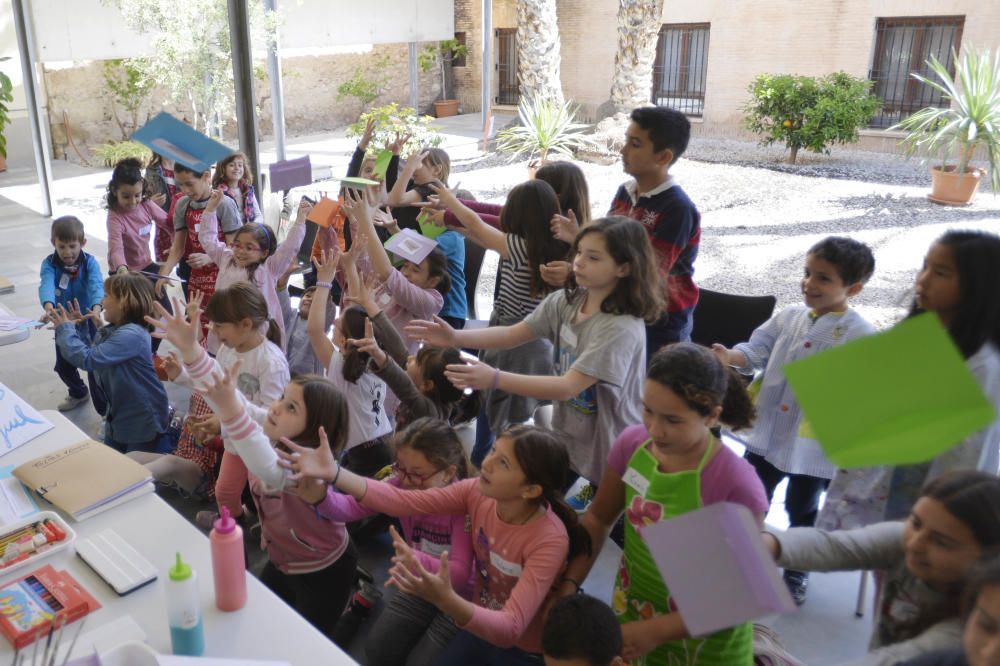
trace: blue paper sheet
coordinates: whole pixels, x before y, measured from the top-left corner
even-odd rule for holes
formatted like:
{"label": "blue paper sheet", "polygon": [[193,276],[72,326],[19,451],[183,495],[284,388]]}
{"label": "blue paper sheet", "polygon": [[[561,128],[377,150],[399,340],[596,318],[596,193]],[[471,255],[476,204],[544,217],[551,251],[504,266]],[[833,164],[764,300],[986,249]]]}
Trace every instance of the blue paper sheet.
{"label": "blue paper sheet", "polygon": [[198,132],[183,122],[165,112],[161,112],[134,133],[132,139],[146,146],[156,153],[180,163],[200,173],[211,169],[218,161],[234,152],[232,149]]}

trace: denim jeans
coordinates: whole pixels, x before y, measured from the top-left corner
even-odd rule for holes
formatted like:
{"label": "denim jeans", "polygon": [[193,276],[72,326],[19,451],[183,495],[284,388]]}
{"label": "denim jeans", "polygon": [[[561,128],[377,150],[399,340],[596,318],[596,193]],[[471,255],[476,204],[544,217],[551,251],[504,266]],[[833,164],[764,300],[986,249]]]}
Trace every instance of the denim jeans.
{"label": "denim jeans", "polygon": [[466,631],[459,631],[445,649],[436,662],[436,666],[466,666],[472,664],[479,666],[539,666],[544,663],[542,655],[529,653],[516,647],[502,648],[494,645]]}

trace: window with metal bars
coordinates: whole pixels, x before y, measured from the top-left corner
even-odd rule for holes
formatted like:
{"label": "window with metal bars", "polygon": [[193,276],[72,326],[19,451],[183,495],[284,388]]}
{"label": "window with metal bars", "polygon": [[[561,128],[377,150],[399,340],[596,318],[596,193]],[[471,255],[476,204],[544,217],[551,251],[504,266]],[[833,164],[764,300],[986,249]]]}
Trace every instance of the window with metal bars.
{"label": "window with metal bars", "polygon": [[710,24],[666,24],[660,29],[653,71],[652,103],[676,109],[688,115],[702,116],[706,86],[707,64]]}
{"label": "window with metal bars", "polygon": [[883,109],[872,119],[871,126],[877,128],[887,128],[922,108],[930,106],[945,107],[948,103],[939,92],[912,77],[913,72],[932,78],[927,62],[933,55],[950,70],[954,68],[953,51],[959,51],[965,16],[939,16],[935,17],[897,17],[877,19],[873,63],[869,77],[874,83],[873,93],[883,101]]}
{"label": "window with metal bars", "polygon": [[516,28],[502,28],[494,30],[497,40],[497,61],[495,67],[497,74],[497,84],[498,94],[495,98],[495,103],[501,105],[519,105],[519,91],[517,50],[516,49]]}

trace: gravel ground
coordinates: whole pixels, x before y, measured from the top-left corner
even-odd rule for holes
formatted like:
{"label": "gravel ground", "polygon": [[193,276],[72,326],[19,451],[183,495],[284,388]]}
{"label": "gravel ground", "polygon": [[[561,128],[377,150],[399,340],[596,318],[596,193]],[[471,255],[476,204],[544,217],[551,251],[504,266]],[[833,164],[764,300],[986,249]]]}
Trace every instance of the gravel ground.
{"label": "gravel ground", "polygon": [[[876,274],[855,302],[858,309],[878,326],[886,327],[898,319],[908,303],[914,278],[929,244],[948,228],[978,228],[1000,233],[1000,200],[984,187],[971,206],[960,208],[935,205],[926,199],[930,182],[927,165],[895,155],[839,149],[829,156],[802,153],[799,165],[784,165],[780,148],[765,149],[745,140],[696,138],[672,171],[701,211],[703,231],[695,278],[702,287],[732,293],[776,295],[779,308],[800,301],[799,283],[805,252],[817,240],[832,234],[848,235],[868,243],[876,253]],[[453,181],[485,201],[502,202],[508,190],[527,177],[527,161],[509,162],[496,155],[455,165]],[[604,214],[619,184],[627,180],[619,164],[605,165],[581,163],[589,183],[594,215]],[[492,294],[491,264],[484,266],[484,279],[480,284],[480,317]]]}

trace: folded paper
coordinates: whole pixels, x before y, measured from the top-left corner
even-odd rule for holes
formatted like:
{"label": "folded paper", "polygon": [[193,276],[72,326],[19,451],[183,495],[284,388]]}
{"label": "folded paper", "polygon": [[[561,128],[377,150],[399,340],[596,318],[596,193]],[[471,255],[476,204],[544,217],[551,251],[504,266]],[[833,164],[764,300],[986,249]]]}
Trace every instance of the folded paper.
{"label": "folded paper", "polygon": [[717,503],[696,511],[643,527],[641,533],[669,591],[669,601],[679,610],[685,626],[692,636],[702,636],[773,614],[789,612],[796,608],[771,556],[762,540],[758,523],[746,506],[730,503]]}
{"label": "folded paper", "polygon": [[384,149],[378,153],[375,162],[373,172],[379,179],[384,180],[389,166],[393,156],[393,154],[390,150]]}
{"label": "folded paper", "polygon": [[435,240],[448,229],[443,226],[437,225],[426,211],[421,211],[417,218],[417,221],[422,235],[430,239]]}
{"label": "folded paper", "polygon": [[306,219],[324,228],[328,228],[340,211],[341,203],[339,200],[335,200],[325,197],[323,197],[315,204],[308,214]]}
{"label": "folded paper", "polygon": [[379,181],[369,179],[360,177],[334,177],[333,180],[338,180],[346,187],[358,189],[365,186],[374,185],[380,185]]}
{"label": "folded paper", "polygon": [[273,163],[269,167],[270,181],[270,189],[271,193],[289,190],[302,185],[308,185],[312,183],[312,169],[310,157],[307,155],[302,157]]}
{"label": "folded paper", "polygon": [[437,242],[422,235],[411,229],[403,229],[385,242],[385,248],[400,258],[415,264],[421,263],[437,246]]}
{"label": "folded paper", "polygon": [[947,332],[934,314],[928,313],[907,320],[880,334],[869,336],[786,365],[784,371],[813,433],[832,462],[843,468],[919,463],[927,461],[946,451],[993,421],[995,412]]}
{"label": "folded paper", "polygon": [[233,153],[232,149],[198,132],[183,122],[165,112],[161,112],[134,133],[132,139],[146,146],[156,153],[180,163],[200,173],[210,170],[216,162]]}

